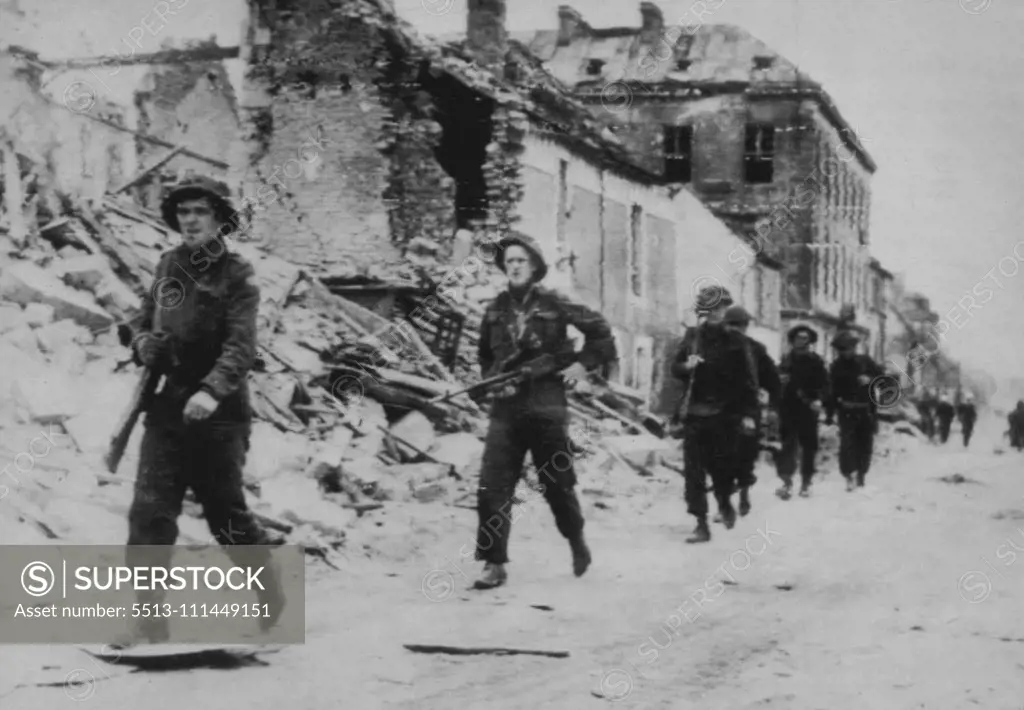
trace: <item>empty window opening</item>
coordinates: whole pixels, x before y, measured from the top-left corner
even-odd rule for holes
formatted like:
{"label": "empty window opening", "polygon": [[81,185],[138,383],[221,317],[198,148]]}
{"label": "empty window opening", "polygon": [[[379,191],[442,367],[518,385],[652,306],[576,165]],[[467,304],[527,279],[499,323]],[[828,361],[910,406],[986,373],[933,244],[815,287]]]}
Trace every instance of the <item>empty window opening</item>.
{"label": "empty window opening", "polygon": [[692,177],[693,126],[665,126],[663,131],[664,147],[664,176],[667,181],[689,183]]}
{"label": "empty window opening", "polygon": [[606,62],[600,59],[589,59],[586,68],[586,73],[592,76],[596,76],[600,75]]}
{"label": "empty window opening", "polygon": [[675,64],[676,70],[681,71],[688,71],[692,64],[692,60],[687,58],[681,58],[676,60]]}
{"label": "empty window opening", "polygon": [[751,123],[746,126],[744,161],[745,180],[749,183],[771,183],[773,179],[774,147],[774,127],[770,125]]}
{"label": "empty window opening", "polygon": [[759,55],[754,57],[754,68],[757,70],[765,70],[770,68],[774,65],[775,57],[768,55]]}

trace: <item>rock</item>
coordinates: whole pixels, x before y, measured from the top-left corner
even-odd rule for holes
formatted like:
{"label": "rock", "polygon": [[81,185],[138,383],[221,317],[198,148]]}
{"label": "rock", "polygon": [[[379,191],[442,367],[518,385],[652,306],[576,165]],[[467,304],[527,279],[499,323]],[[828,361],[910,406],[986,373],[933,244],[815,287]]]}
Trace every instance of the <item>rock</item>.
{"label": "rock", "polygon": [[43,424],[60,423],[80,413],[82,409],[73,380],[65,374],[54,369],[39,377],[21,378],[15,382],[12,391],[17,401],[25,410],[30,421]]}
{"label": "rock", "polygon": [[421,485],[415,488],[412,494],[415,499],[422,503],[434,502],[446,498],[452,490],[452,484],[450,479],[443,479]]}
{"label": "rock", "polygon": [[352,436],[350,431],[349,440],[342,443],[342,439],[321,442],[316,448],[306,469],[306,475],[323,485],[327,485],[334,490],[338,489],[341,472],[342,460]]}
{"label": "rock", "polygon": [[414,491],[425,485],[448,477],[450,469],[449,464],[439,464],[431,462],[421,462],[423,463],[404,464],[391,467],[390,472],[400,481],[404,481],[410,490]]}
{"label": "rock", "polygon": [[99,307],[89,294],[70,288],[53,275],[33,264],[24,262],[6,266],[0,276],[0,294],[8,300],[25,305],[39,303],[51,305],[54,309],[54,317],[58,319],[69,318],[82,325],[94,330],[99,330],[110,326],[113,322],[113,318]]}
{"label": "rock", "polygon": [[324,534],[336,537],[344,537],[345,530],[359,517],[355,510],[344,508],[323,498],[316,481],[300,475],[284,475],[261,482],[260,501],[272,511],[274,516],[297,525],[308,524]]}
{"label": "rock", "polygon": [[652,435],[641,434],[630,436],[606,436],[602,438],[603,443],[632,465],[640,468],[657,466],[661,459],[661,455],[671,452],[677,447],[673,439],[661,439]]}
{"label": "rock", "polygon": [[13,345],[25,354],[35,358],[39,357],[40,353],[38,341],[34,331],[27,325],[22,325],[4,334],[4,341],[9,344]]}
{"label": "rock", "polygon": [[[420,411],[412,411],[390,427],[389,431],[397,437],[423,452],[429,451],[436,438],[432,422]],[[405,460],[413,460],[419,457],[419,453],[402,444],[395,442],[396,447],[401,457]]]}
{"label": "rock", "polygon": [[38,328],[46,325],[52,322],[54,318],[54,307],[41,303],[30,303],[25,308],[24,313],[26,324],[33,328]]}
{"label": "rock", "polygon": [[308,464],[308,442],[304,436],[282,432],[272,425],[263,421],[254,421],[250,437],[250,449],[247,455],[246,472],[260,482],[291,472],[301,472]]}
{"label": "rock", "polygon": [[0,306],[0,334],[5,333],[9,331],[28,324],[25,313],[20,305],[8,303],[2,303]]}
{"label": "rock", "polygon": [[38,328],[35,333],[39,347],[44,353],[53,354],[65,348],[80,345],[90,344],[94,340],[91,332],[72,321],[66,319]]}
{"label": "rock", "polygon": [[56,270],[57,274],[65,284],[74,288],[91,292],[95,292],[98,286],[107,278],[113,276],[109,263],[105,257],[101,255],[92,254],[77,256],[62,260]]}
{"label": "rock", "polygon": [[319,354],[286,338],[279,337],[273,341],[272,346],[273,353],[285,362],[294,370],[299,373],[317,375],[326,371],[326,367]]}
{"label": "rock", "polygon": [[131,316],[141,310],[141,300],[129,287],[111,274],[97,286],[94,293],[98,302],[103,308],[112,313],[122,320],[129,320]]}
{"label": "rock", "polygon": [[435,459],[452,465],[460,476],[464,477],[478,471],[482,459],[484,444],[475,436],[467,432],[461,432],[441,436],[437,438],[428,453]]}

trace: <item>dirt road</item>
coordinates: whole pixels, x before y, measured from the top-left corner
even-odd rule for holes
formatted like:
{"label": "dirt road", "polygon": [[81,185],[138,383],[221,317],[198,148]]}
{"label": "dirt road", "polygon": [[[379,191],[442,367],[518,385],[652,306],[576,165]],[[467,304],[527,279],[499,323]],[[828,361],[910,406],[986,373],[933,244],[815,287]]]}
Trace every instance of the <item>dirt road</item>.
{"label": "dirt road", "polygon": [[[90,703],[107,708],[147,707],[157,710],[230,706],[247,710],[347,708],[659,708],[829,710],[880,708],[1020,710],[1024,705],[1024,559],[1024,460],[1018,452],[993,453],[998,425],[983,423],[970,451],[954,440],[941,447],[927,447],[875,467],[864,489],[847,494],[836,471],[828,471],[809,499],[778,500],[772,494],[776,481],[766,468],[754,492],[754,510],[730,532],[717,525],[707,546],[684,545],[693,521],[685,515],[680,480],[633,497],[587,498],[588,531],[596,563],[581,580],[571,576],[569,554],[541,501],[531,499],[513,528],[509,587],[486,594],[466,590],[480,566],[470,558],[474,511],[419,505],[389,510],[382,527],[368,526],[353,537],[343,573],[315,565],[307,582],[307,643],[268,657],[269,666],[230,671],[196,670],[185,673],[132,674],[83,659],[71,649],[3,650],[17,672],[55,687],[21,687],[0,699],[3,710],[40,710]],[[527,648],[569,652],[569,658],[421,655],[402,649],[410,643]],[[63,678],[77,668],[79,684],[61,688]],[[959,484],[941,481],[958,473],[968,480]],[[378,551],[359,558],[361,543]]]}

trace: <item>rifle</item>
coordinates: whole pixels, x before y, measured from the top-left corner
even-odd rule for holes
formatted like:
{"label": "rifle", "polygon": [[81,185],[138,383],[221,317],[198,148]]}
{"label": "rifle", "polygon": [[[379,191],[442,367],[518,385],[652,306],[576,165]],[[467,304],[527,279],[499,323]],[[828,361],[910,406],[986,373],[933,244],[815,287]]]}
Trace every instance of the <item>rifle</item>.
{"label": "rifle", "polygon": [[466,394],[472,398],[511,385],[517,385],[523,382],[546,376],[568,367],[575,358],[575,351],[555,354],[545,354],[525,361],[523,351],[519,351],[499,365],[499,373],[483,380],[469,387],[434,398],[429,401],[433,404],[445,402],[460,394]]}
{"label": "rifle", "polygon": [[[114,474],[123,456],[132,433],[142,412],[146,410],[159,384],[162,374],[161,370],[155,367],[145,366],[129,403],[112,438],[107,452],[104,457],[104,462],[109,472]],[[170,337],[168,333],[160,332],[153,335],[165,341],[169,341]],[[176,356],[172,353],[171,360],[176,361]]]}

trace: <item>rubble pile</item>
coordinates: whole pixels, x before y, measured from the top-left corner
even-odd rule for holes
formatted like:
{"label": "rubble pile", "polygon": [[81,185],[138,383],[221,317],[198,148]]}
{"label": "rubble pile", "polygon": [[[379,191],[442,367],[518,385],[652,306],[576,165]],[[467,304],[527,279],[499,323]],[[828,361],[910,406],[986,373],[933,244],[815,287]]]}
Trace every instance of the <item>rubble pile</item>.
{"label": "rubble pile", "polygon": [[[255,417],[246,472],[249,501],[266,526],[282,539],[321,553],[343,546],[347,532],[361,517],[386,515],[388,505],[438,502],[472,508],[487,419],[479,405],[460,391],[479,380],[475,349],[483,301],[495,295],[501,283],[491,265],[468,269],[470,244],[455,242],[454,269],[437,258],[443,251],[429,245],[411,244],[411,256],[425,255],[417,268],[428,285],[466,318],[454,373],[426,346],[412,323],[432,308],[429,300],[408,318],[390,319],[331,292],[315,273],[266,253],[243,238],[230,245],[254,264],[261,292],[258,364],[249,377]],[[154,215],[125,197],[108,197],[90,205],[50,195],[45,203],[60,206],[60,213],[41,211],[17,240],[0,216],[0,345],[2,398],[0,456],[8,464],[8,479],[0,481],[0,531],[5,540],[73,539],[77,542],[123,543],[142,426],[137,427],[116,475],[105,471],[101,460],[141,374],[132,361],[120,328],[139,310],[162,252],[177,244],[177,237]],[[676,441],[661,438],[662,423],[645,412],[640,394],[610,385],[593,396],[572,396],[574,446],[584,487],[611,495],[632,489],[638,474],[665,479],[680,470]],[[179,525],[184,542],[212,542],[198,505],[188,500]]]}

